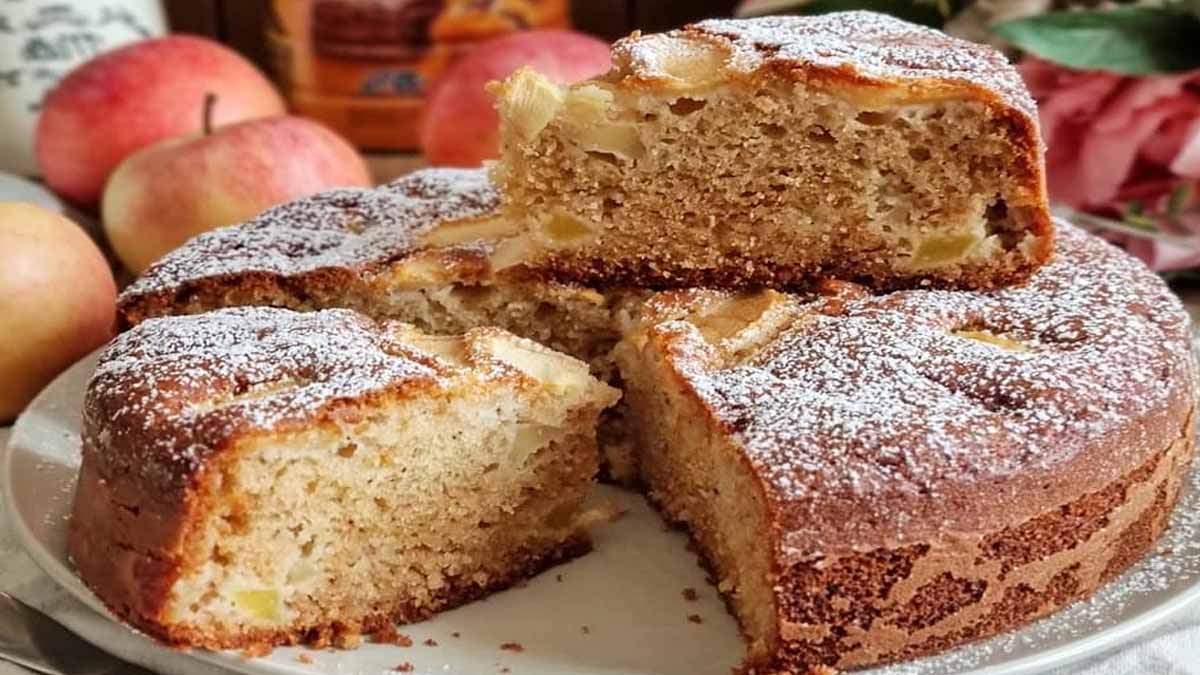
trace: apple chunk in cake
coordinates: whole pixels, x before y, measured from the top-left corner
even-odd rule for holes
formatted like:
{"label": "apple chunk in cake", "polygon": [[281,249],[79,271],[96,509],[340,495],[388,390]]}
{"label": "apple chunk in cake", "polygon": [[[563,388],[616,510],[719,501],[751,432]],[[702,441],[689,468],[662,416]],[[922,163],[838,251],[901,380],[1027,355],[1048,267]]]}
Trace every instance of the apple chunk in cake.
{"label": "apple chunk in cake", "polygon": [[825,275],[866,282],[882,288],[926,285],[988,289],[1024,279],[1051,255],[1052,237],[1041,168],[1042,152],[1034,105],[1017,74],[1000,52],[880,15],[858,12],[820,16],[707,21],[668,33],[630,36],[613,47],[614,69],[598,79],[563,87],[526,68],[495,88],[502,121],[503,156],[493,172],[509,213],[526,220],[545,265],[560,279],[667,287],[693,285],[797,285]]}
{"label": "apple chunk in cake", "polygon": [[403,324],[378,324],[345,309],[303,313],[264,308],[234,308],[192,316],[148,320],[118,337],[102,356],[85,402],[84,456],[70,531],[70,549],[83,579],[117,615],[167,642],[214,648],[325,641],[419,619],[502,587],[588,548],[586,497],[597,471],[596,419],[618,393],[590,376],[586,364],[497,329],[474,329],[461,336],[430,336]]}

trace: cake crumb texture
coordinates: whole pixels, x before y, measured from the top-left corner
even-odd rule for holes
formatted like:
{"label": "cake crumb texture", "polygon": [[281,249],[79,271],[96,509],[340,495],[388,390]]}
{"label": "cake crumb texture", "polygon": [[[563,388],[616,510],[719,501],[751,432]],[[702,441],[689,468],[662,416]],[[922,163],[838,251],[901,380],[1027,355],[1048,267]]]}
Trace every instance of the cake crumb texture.
{"label": "cake crumb texture", "polygon": [[618,393],[590,376],[586,364],[494,328],[479,328],[461,336],[433,336],[401,323],[378,323],[345,309],[303,313],[271,308],[230,308],[193,316],[151,319],[120,335],[101,355],[84,403],[83,462],[69,532],[70,553],[83,579],[114,613],[161,641],[197,647],[253,649],[295,643],[352,648],[371,633],[378,640],[412,644],[393,624],[416,621],[508,585],[589,549],[586,525],[595,521],[582,505],[597,472],[595,425],[600,411],[614,402]]}
{"label": "cake crumb texture", "polygon": [[1034,106],[1016,70],[999,51],[875,13],[846,12],[818,16],[706,21],[665,33],[631,36],[613,46],[614,70],[591,81],[561,87],[527,68],[496,87],[502,132],[502,154],[492,173],[502,195],[502,211],[527,226],[528,271],[544,278],[603,286],[619,284],[656,287],[727,286],[811,287],[825,276],[887,289],[911,287],[996,288],[1024,280],[1051,256],[1053,235],[1043,180],[1042,147]]}

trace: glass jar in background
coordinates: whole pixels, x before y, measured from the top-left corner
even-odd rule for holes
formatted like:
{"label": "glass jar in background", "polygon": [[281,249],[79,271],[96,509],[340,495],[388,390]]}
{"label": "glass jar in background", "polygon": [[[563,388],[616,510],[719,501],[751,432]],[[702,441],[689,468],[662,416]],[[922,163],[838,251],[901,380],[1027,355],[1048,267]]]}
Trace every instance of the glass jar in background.
{"label": "glass jar in background", "polygon": [[270,0],[266,33],[269,61],[276,79],[295,111],[328,124],[364,150],[416,150],[425,96],[440,73],[458,56],[481,41],[515,31],[543,28],[565,28],[570,24],[568,0]]}
{"label": "glass jar in background", "polygon": [[166,32],[166,21],[160,0],[75,0],[69,3],[58,0],[8,0],[0,4],[0,170],[33,176],[38,172],[33,150],[35,124],[44,96],[65,73],[99,53],[136,40],[162,35]]}

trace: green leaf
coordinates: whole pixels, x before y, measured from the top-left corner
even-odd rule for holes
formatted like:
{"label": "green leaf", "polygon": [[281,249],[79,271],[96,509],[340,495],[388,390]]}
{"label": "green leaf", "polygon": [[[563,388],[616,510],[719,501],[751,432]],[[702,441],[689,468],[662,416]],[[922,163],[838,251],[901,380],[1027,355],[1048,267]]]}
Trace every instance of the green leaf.
{"label": "green leaf", "polygon": [[1156,220],[1150,217],[1138,214],[1125,214],[1123,222],[1128,225],[1147,232],[1157,232],[1159,228]]}
{"label": "green leaf", "polygon": [[1174,284],[1176,283],[1193,285],[1200,281],[1200,270],[1192,268],[1192,269],[1175,270],[1159,272],[1160,276],[1168,282]]}
{"label": "green leaf", "polygon": [[941,28],[946,18],[939,9],[939,3],[935,0],[809,0],[786,7],[786,12],[806,15],[855,10],[865,10],[888,14],[911,22]]}
{"label": "green leaf", "polygon": [[1055,12],[999,23],[991,27],[991,31],[1019,48],[1049,61],[1074,68],[1105,70],[1126,75],[1140,75],[1182,71],[1200,67],[1200,18],[1190,12],[1160,7],[1125,6],[1107,10]]}

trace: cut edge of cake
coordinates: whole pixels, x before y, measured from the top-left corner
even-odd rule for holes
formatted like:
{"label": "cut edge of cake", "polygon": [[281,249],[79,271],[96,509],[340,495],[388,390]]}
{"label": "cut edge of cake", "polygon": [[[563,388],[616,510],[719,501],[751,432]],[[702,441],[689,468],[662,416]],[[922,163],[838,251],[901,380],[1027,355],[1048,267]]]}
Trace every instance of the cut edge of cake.
{"label": "cut edge of cake", "polygon": [[494,87],[502,124],[502,155],[492,174],[503,195],[502,210],[528,225],[535,272],[559,280],[658,287],[713,286],[804,286],[829,276],[886,288],[933,286],[987,289],[1022,281],[1051,256],[1054,241],[1042,170],[1042,148],[1035,108],[1018,75],[1001,52],[881,15],[852,12],[812,17],[776,17],[738,21],[711,20],[666,33],[631,36],[613,46],[614,70],[585,83],[559,85],[527,68]]}
{"label": "cut edge of cake", "polygon": [[596,475],[595,420],[620,394],[590,376],[584,363],[496,329],[480,328],[461,336],[431,336],[402,324],[376,324],[345,310],[300,314],[285,310],[239,308],[146,322],[118,337],[101,358],[85,402],[83,463],[69,530],[69,551],[85,582],[116,615],[165,642],[217,649],[295,644],[352,644],[364,633],[389,630],[396,622],[413,622],[502,588],[590,548],[586,529],[603,516],[583,504]]}

